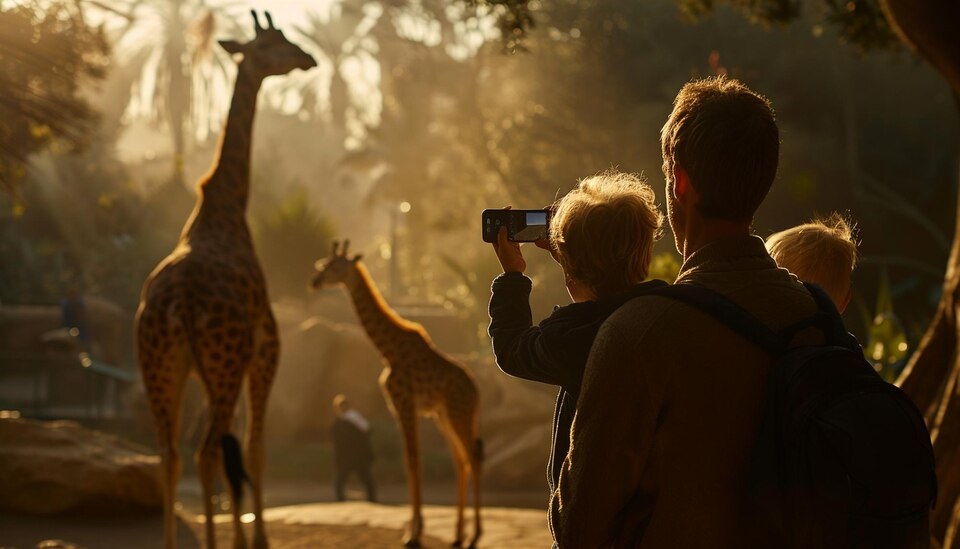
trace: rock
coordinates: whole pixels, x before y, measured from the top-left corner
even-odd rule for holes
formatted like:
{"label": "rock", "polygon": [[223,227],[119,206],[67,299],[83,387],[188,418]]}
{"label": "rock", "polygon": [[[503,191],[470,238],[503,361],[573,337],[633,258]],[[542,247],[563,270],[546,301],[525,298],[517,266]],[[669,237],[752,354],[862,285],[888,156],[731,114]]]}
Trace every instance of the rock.
{"label": "rock", "polygon": [[159,456],[146,454],[141,448],[118,437],[83,427],[76,423],[67,421],[44,422],[20,419],[0,419],[0,510],[37,514],[78,513],[96,515],[159,510],[162,505]]}

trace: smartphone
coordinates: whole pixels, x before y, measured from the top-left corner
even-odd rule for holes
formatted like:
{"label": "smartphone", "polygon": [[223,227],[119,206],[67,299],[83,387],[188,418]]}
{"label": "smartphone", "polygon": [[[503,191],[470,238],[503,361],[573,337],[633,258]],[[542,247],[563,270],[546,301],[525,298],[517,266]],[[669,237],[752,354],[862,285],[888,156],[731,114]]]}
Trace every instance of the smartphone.
{"label": "smartphone", "polygon": [[503,209],[485,209],[482,213],[482,241],[491,243],[496,241],[500,227],[506,227],[508,240],[516,242],[533,242],[537,240],[548,238],[548,231],[551,214],[549,210],[543,209],[525,210]]}

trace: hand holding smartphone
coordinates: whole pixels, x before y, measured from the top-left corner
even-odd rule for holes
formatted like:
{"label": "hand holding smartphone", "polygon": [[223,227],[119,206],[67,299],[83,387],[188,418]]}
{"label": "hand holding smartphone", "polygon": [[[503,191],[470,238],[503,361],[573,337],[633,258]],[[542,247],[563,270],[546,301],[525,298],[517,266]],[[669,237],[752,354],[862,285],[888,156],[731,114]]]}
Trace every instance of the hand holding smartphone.
{"label": "hand holding smartphone", "polygon": [[550,211],[546,209],[518,210],[510,209],[485,209],[482,213],[482,238],[484,242],[492,243],[497,240],[497,235],[501,227],[506,227],[508,240],[515,242],[532,242],[547,239],[549,234]]}

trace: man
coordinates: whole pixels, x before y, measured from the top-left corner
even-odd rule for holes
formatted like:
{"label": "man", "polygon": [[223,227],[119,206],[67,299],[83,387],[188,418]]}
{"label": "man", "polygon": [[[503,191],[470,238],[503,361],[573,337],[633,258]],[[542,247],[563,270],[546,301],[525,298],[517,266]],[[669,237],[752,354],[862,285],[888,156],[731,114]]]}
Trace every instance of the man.
{"label": "man", "polygon": [[334,460],[334,488],[337,501],[346,501],[345,486],[350,473],[356,472],[365,486],[368,501],[376,502],[376,491],[372,473],[373,454],[369,436],[370,425],[365,417],[352,407],[344,395],[338,393],[333,400],[335,418],[333,426]]}
{"label": "man", "polygon": [[[601,328],[587,365],[571,436],[571,448],[563,465],[559,486],[551,499],[551,527],[560,548],[625,547],[770,547],[771,538],[746,492],[749,456],[759,430],[770,356],[713,318],[681,302],[660,296],[641,296],[622,306]],[[699,284],[725,294],[772,329],[779,330],[816,313],[813,298],[796,278],[777,266],[758,237],[750,235],[752,219],[775,179],[779,149],[778,131],[769,101],[735,80],[721,77],[692,82],[682,88],[661,134],[669,221],[683,262],[677,281]],[[818,344],[820,336],[804,333],[801,337]]]}

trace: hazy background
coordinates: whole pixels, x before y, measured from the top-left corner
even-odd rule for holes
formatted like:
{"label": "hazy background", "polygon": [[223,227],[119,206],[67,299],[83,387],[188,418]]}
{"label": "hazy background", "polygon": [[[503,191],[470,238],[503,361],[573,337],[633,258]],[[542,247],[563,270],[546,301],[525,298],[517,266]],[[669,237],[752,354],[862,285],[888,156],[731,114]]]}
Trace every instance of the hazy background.
{"label": "hazy background", "polygon": [[[144,278],[172,248],[195,200],[195,181],[210,166],[233,84],[235,65],[212,39],[249,39],[254,31],[248,8],[271,9],[278,28],[317,59],[317,69],[269,79],[261,93],[253,140],[252,191],[248,216],[282,331],[283,351],[270,414],[273,474],[325,476],[330,397],[346,391],[375,422],[383,477],[400,480],[398,440],[375,383],[380,361],[357,324],[345,294],[337,290],[310,295],[306,289],[314,261],[327,255],[333,238],[349,238],[398,312],[424,324],[442,349],[466,361],[480,378],[484,393],[484,433],[492,442],[491,484],[541,486],[553,389],[507,378],[495,370],[485,332],[489,283],[500,270],[491,249],[480,241],[480,211],[487,207],[542,207],[570,189],[578,179],[610,167],[645,174],[663,201],[659,132],[678,89],[690,78],[729,73],[773,100],[782,136],[780,174],[754,225],[761,237],[833,210],[848,212],[860,227],[862,259],[854,277],[854,298],[846,320],[888,377],[894,374],[917,342],[935,310],[954,225],[958,131],[955,105],[943,79],[904,51],[864,53],[841,42],[815,9],[787,28],[763,28],[724,8],[696,24],[684,21],[674,1],[551,1],[533,5],[536,23],[521,52],[507,53],[491,16],[447,2],[279,1],[242,3],[192,0],[110,1],[80,3],[87,24],[101,28],[109,47],[102,79],[83,79],[80,93],[98,115],[79,153],[53,147],[33,155],[13,194],[0,194],[0,312],[7,318],[0,348],[37,352],[36,333],[57,323],[57,305],[73,286],[103,307],[101,327],[92,329],[104,361],[135,374],[130,328]],[[541,251],[526,246],[536,319],[567,301],[560,271]],[[150,424],[137,381],[122,385],[124,430],[152,445]],[[428,478],[449,479],[447,457],[431,427],[428,437]],[[678,265],[669,231],[657,247],[656,274],[671,279]],[[189,403],[184,436],[197,438],[197,403]]]}

